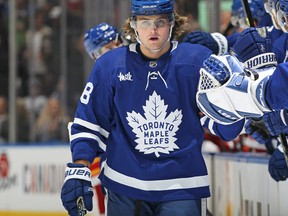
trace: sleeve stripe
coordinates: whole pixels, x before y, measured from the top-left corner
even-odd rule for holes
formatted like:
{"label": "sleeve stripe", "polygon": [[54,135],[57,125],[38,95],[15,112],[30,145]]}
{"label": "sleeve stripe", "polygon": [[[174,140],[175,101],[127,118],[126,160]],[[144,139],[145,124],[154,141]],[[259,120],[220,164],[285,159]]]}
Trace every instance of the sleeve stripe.
{"label": "sleeve stripe", "polygon": [[215,131],[213,130],[214,122],[213,120],[209,119],[208,128],[210,132],[214,135],[216,135]]}
{"label": "sleeve stripe", "polygon": [[216,135],[215,131],[213,130],[214,122],[213,120],[208,118],[207,116],[203,116],[200,120],[202,127],[206,125],[206,126],[213,135]]}
{"label": "sleeve stripe", "polygon": [[109,132],[108,132],[104,129],[102,128],[98,125],[93,124],[91,123],[78,118],[74,118],[74,122],[72,122],[83,126],[87,128],[98,132],[106,138],[108,138],[109,134]]}
{"label": "sleeve stripe", "polygon": [[206,116],[202,116],[204,117],[201,117],[200,121],[202,126],[204,125],[208,117]]}
{"label": "sleeve stripe", "polygon": [[70,142],[78,138],[88,138],[96,140],[98,143],[100,148],[104,151],[106,151],[106,147],[105,143],[102,142],[99,137],[93,134],[89,133],[82,132],[84,133],[79,133],[71,135],[71,139]]}

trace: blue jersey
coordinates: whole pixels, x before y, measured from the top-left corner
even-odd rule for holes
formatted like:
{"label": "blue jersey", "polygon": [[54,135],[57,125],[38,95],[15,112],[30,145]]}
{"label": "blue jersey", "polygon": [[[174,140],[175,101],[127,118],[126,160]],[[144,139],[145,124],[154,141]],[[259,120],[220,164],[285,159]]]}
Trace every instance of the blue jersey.
{"label": "blue jersey", "polygon": [[288,62],[284,63],[278,64],[273,74],[270,76],[266,86],[265,91],[266,95],[265,98],[271,109],[278,110],[284,109],[288,109],[288,90],[287,86],[288,80]]}
{"label": "blue jersey", "polygon": [[228,50],[229,52],[230,48],[232,48],[237,41],[238,37],[240,36],[241,32],[234,32],[234,33],[226,37],[228,42]]}
{"label": "blue jersey", "polygon": [[271,50],[275,53],[276,57],[278,63],[282,63],[287,61],[288,59],[288,35],[287,33],[283,33],[280,37],[273,42],[273,50]]}
{"label": "blue jersey", "polygon": [[139,53],[139,45],[133,44],[111,50],[99,58],[96,62],[80,99],[71,130],[71,148],[73,160],[84,159],[92,162],[95,157],[105,151],[107,158],[106,163],[100,174],[101,183],[109,190],[131,198],[150,201],[161,201],[185,199],[198,199],[210,196],[209,179],[201,150],[204,134],[202,125],[206,125],[217,135],[226,140],[231,140],[239,134],[243,126],[243,122],[239,122],[231,126],[225,126],[214,123],[206,118],[202,118],[196,103],[196,95],[199,79],[199,71],[203,62],[212,53],[209,49],[200,45],[173,42],[170,51],[156,60],[148,59]]}

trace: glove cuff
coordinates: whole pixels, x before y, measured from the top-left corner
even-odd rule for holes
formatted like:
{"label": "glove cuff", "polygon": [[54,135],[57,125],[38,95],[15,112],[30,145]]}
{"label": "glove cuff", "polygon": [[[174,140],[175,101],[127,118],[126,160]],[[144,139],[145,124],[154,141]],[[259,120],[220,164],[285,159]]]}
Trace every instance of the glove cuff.
{"label": "glove cuff", "polygon": [[91,181],[91,172],[89,168],[83,165],[83,167],[77,166],[72,166],[75,164],[69,163],[65,170],[65,177],[64,184],[67,180],[72,179],[79,179],[87,181]]}
{"label": "glove cuff", "polygon": [[280,117],[284,125],[287,126],[288,124],[288,111],[287,113],[288,110],[286,109],[284,109],[280,111]]}
{"label": "glove cuff", "polygon": [[217,42],[219,50],[217,55],[222,55],[227,53],[228,51],[228,42],[225,36],[220,33],[216,32],[215,33],[211,33],[211,35],[216,42]]}
{"label": "glove cuff", "polygon": [[265,53],[257,55],[249,59],[243,63],[244,68],[257,69],[268,66],[276,66],[277,64],[276,55],[274,53],[270,52],[269,53]]}
{"label": "glove cuff", "polygon": [[278,150],[282,153],[284,154],[284,150],[282,146],[283,145],[278,145]]}

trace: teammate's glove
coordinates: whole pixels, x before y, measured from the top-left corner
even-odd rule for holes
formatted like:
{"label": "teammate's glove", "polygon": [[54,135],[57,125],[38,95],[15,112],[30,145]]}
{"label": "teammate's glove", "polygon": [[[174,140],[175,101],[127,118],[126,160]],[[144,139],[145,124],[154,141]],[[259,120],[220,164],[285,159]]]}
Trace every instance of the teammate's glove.
{"label": "teammate's glove", "polygon": [[261,144],[265,144],[265,143],[269,138],[269,134],[268,129],[267,129],[263,120],[256,121],[252,119],[248,119],[244,127],[245,127],[245,132],[248,134],[259,143]]}
{"label": "teammate's glove", "polygon": [[221,86],[227,82],[233,72],[241,72],[244,70],[241,66],[239,61],[232,56],[228,55],[220,56],[212,55],[206,59],[203,63],[203,65],[201,69],[200,70],[200,83],[198,87],[198,90],[203,90],[210,89]]}
{"label": "teammate's glove", "polygon": [[213,54],[208,59],[203,62],[203,66],[200,70],[200,78],[198,87],[198,91],[196,96],[197,104],[200,110],[207,116],[215,121],[219,123],[226,124],[231,124],[243,118],[243,117],[238,114],[237,113],[226,95],[225,88],[222,88],[229,80],[233,72],[239,72],[243,71],[243,70],[238,60],[234,57],[229,55],[217,56]]}
{"label": "teammate's glove", "polygon": [[62,203],[65,208],[68,212],[70,216],[84,215],[84,213],[80,213],[81,209],[79,209],[79,205],[78,201],[82,196],[83,200],[83,211],[87,210],[91,211],[93,207],[92,201],[93,193],[93,189],[91,183],[91,172],[89,168],[81,164],[68,163],[65,171],[65,178],[61,193],[61,197]]}
{"label": "teammate's glove", "polygon": [[274,136],[276,136],[282,133],[288,133],[288,114],[287,109],[285,109],[283,110],[270,112],[265,114],[263,117],[263,119],[270,134]]}
{"label": "teammate's glove", "polygon": [[237,41],[231,49],[242,63],[244,64],[243,66],[247,68],[256,69],[261,68],[266,66],[270,66],[277,65],[276,57],[272,50],[272,40],[267,33],[265,27],[257,29],[253,27],[244,30],[240,35],[237,40]]}
{"label": "teammate's glove", "polygon": [[205,59],[203,66],[200,70],[200,77],[198,89],[196,96],[197,104],[199,108],[204,114],[218,123],[223,124],[230,124],[247,117],[258,118],[262,116],[264,112],[270,112],[272,111],[265,100],[265,89],[270,76],[274,71],[274,66],[261,71],[261,73],[255,73],[253,80],[251,76],[247,76],[248,71],[243,69],[239,62],[235,57],[228,55],[219,56],[211,55],[206,61]]}
{"label": "teammate's glove", "polygon": [[284,181],[287,179],[288,175],[288,169],[287,165],[282,148],[280,145],[274,152],[271,157],[269,161],[269,167],[268,169],[271,176],[275,181]]}
{"label": "teammate's glove", "polygon": [[187,34],[186,34],[182,40],[182,42],[186,42],[194,44],[199,44],[204,46],[210,49],[213,53],[213,54],[220,55],[227,53],[228,49],[228,43],[226,37],[221,34],[217,32],[213,33],[209,33],[197,30],[198,31],[193,31]]}
{"label": "teammate's glove", "polygon": [[259,143],[262,144],[264,144],[267,150],[267,153],[272,154],[274,154],[273,153],[279,144],[277,137],[271,136],[263,120],[254,120],[250,118],[246,123],[244,127],[245,127],[245,132],[248,134]]}

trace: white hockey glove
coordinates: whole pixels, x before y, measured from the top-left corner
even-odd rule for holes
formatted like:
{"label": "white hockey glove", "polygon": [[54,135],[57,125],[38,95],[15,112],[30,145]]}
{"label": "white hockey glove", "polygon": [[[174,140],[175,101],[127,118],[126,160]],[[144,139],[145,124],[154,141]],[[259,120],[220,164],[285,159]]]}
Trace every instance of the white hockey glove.
{"label": "white hockey glove", "polygon": [[200,77],[197,95],[196,96],[198,106],[201,111],[216,122],[228,125],[247,117],[261,117],[266,112],[271,111],[265,102],[265,86],[271,74],[272,74],[275,68],[271,68],[261,72],[262,73],[256,73],[253,71],[248,71],[243,69],[240,62],[234,57],[229,55],[219,56],[211,55],[208,59],[204,61],[203,66],[200,70]]}

